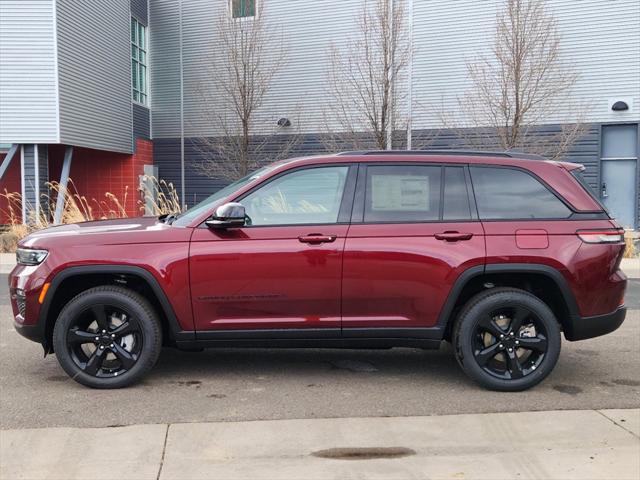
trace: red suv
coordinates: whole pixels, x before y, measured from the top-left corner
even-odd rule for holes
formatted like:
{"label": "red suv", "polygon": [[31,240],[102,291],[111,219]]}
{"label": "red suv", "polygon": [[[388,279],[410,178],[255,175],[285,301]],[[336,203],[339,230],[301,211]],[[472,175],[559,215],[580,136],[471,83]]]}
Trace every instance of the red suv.
{"label": "red suv", "polygon": [[436,152],[353,152],[283,161],[264,167],[219,191],[183,214],[151,218],[119,219],[59,226],[32,234],[22,241],[17,253],[18,264],[10,276],[10,291],[16,329],[23,335],[42,344],[46,354],[54,351],[63,369],[76,381],[95,388],[123,387],[140,379],[157,362],[163,344],[190,350],[214,347],[438,348],[443,340],[452,342],[458,363],[471,378],[490,389],[512,391],[530,388],[552,371],[560,352],[561,334],[571,342],[613,332],[624,321],[626,276],[618,269],[623,252],[623,232],[590,192],[576,164],[553,162],[510,153]]}

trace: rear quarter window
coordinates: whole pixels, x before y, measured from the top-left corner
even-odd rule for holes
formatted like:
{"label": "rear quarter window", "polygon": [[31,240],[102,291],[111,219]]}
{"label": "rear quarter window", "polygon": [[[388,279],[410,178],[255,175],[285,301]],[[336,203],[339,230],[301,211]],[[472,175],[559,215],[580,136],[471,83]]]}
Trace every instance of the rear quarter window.
{"label": "rear quarter window", "polygon": [[470,167],[478,211],[480,218],[484,220],[515,219],[559,219],[568,218],[572,212],[561,200],[544,185],[533,176],[521,170],[506,168],[482,167]]}

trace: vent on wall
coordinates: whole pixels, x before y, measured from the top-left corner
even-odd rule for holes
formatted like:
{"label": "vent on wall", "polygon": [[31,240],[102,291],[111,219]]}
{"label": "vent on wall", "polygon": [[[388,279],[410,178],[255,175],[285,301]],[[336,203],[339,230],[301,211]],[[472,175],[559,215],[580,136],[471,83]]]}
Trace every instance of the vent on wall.
{"label": "vent on wall", "polygon": [[609,103],[609,110],[615,112],[628,112],[632,107],[632,100],[628,98],[615,98],[609,100],[608,105]]}

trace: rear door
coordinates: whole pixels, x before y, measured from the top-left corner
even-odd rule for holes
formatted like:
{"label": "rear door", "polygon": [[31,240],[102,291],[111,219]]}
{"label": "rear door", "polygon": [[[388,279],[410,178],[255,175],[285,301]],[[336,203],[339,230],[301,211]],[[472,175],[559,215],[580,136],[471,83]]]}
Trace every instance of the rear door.
{"label": "rear door", "polygon": [[342,313],[343,337],[370,336],[438,338],[442,334],[439,316],[449,292],[459,275],[468,268],[483,264],[485,252],[484,232],[477,218],[466,165],[405,164],[395,162],[391,164],[374,163],[360,166],[352,223],[346,241],[344,259]]}

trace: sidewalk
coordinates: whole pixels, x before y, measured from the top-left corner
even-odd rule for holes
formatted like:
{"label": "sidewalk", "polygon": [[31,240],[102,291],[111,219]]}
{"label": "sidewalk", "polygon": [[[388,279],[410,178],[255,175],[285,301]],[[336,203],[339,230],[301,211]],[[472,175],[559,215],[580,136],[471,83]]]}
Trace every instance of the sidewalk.
{"label": "sidewalk", "polygon": [[[58,479],[206,479],[331,479],[354,478],[381,479],[409,478],[558,479],[640,479],[640,409],[626,410],[529,412],[425,417],[327,419],[149,425],[94,429],[60,428],[0,431],[0,478]],[[397,457],[393,458],[375,458],[379,455]]]}
{"label": "sidewalk", "polygon": [[[623,259],[621,266],[626,275],[630,278],[640,278],[640,258],[636,258],[634,259]],[[15,265],[15,254],[8,254],[0,253],[0,274],[5,274],[10,272]]]}

